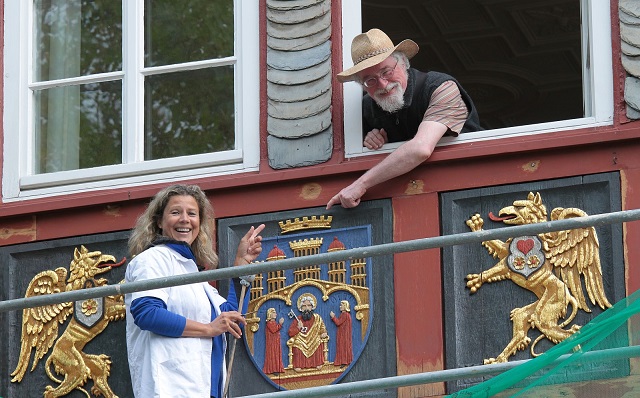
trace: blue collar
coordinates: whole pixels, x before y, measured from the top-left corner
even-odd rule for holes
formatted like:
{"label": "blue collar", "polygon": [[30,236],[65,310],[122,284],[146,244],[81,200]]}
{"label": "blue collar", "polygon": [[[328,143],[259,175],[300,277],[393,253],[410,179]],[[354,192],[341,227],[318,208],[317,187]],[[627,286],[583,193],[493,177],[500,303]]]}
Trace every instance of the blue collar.
{"label": "blue collar", "polygon": [[181,255],[186,258],[192,260],[196,263],[196,259],[189,244],[185,242],[181,241],[177,241],[166,237],[160,237],[152,242],[151,246],[163,245],[167,246]]}

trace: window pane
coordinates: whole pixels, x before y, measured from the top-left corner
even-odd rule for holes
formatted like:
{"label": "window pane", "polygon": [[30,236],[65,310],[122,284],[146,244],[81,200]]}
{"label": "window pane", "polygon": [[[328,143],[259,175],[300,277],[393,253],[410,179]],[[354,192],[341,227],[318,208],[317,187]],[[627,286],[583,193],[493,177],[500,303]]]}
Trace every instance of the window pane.
{"label": "window pane", "polygon": [[413,39],[420,47],[420,51],[411,61],[411,66],[423,71],[432,70],[448,73],[457,79],[472,97],[478,109],[482,126],[490,129],[578,118],[585,116],[582,79],[581,28],[580,0],[528,0],[493,1],[477,0],[397,0],[391,3],[387,0],[362,0],[362,29],[380,28],[388,34],[395,43],[407,38]]}
{"label": "window pane", "polygon": [[145,83],[145,160],[165,158],[206,153],[234,149],[235,143],[234,108],[234,67],[229,66],[152,76],[147,76]]}
{"label": "window pane", "polygon": [[234,9],[233,0],[191,0],[187,1],[165,0],[145,0],[145,66],[147,67],[180,63],[232,56],[234,52]]}
{"label": "window pane", "polygon": [[35,145],[36,151],[34,173],[37,174],[118,164],[122,163],[122,98],[121,81],[97,83],[76,86],[69,86],[37,91],[34,96],[35,110]]}
{"label": "window pane", "polygon": [[83,1],[79,0],[35,0],[34,5],[35,12],[34,31],[34,81],[44,81],[117,71],[122,70],[122,1],[110,0]]}

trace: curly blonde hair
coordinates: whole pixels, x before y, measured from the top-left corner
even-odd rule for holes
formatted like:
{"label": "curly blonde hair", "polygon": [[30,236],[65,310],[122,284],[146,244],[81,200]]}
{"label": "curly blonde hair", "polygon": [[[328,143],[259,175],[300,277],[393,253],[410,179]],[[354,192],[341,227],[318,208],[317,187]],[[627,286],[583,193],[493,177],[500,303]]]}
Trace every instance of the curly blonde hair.
{"label": "curly blonde hair", "polygon": [[196,185],[188,185],[176,184],[167,187],[158,192],[152,199],[146,209],[138,219],[129,239],[128,244],[129,254],[133,257],[148,248],[155,239],[163,235],[158,225],[162,219],[164,210],[172,196],[191,196],[196,200],[199,210],[200,230],[198,235],[191,245],[197,264],[209,269],[217,268],[218,262],[218,257],[213,247],[213,236],[215,232],[215,219],[212,205],[200,187]]}

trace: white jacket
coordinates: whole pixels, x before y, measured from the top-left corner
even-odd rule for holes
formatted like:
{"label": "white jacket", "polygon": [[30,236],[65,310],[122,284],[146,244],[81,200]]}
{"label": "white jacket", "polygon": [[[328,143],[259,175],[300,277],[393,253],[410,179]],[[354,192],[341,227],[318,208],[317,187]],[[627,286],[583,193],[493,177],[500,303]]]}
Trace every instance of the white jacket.
{"label": "white jacket", "polygon": [[[168,310],[198,322],[207,323],[211,321],[211,302],[219,315],[220,311],[219,306],[225,301],[210,284],[203,282],[192,284],[137,292],[125,295],[125,304],[127,309],[126,334],[128,357],[134,395],[139,398],[158,397],[184,398],[210,397],[212,338],[182,337],[178,338],[166,337],[142,330],[136,325],[130,312],[130,303],[138,297],[155,297],[165,301]],[[166,246],[160,245],[146,250],[138,255],[128,264],[124,281],[130,282],[198,272],[195,262],[182,256]],[[224,373],[225,368],[224,363],[222,367]]]}

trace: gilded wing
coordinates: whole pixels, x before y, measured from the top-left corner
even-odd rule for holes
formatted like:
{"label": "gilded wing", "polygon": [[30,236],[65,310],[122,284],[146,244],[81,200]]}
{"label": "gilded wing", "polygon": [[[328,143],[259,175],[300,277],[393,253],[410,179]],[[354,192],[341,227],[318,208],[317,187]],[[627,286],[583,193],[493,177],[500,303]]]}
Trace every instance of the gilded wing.
{"label": "gilded wing", "polygon": [[[13,377],[12,382],[20,382],[26,372],[31,354],[34,348],[36,349],[31,370],[32,372],[38,363],[53,345],[58,337],[58,330],[59,324],[63,323],[74,310],[71,302],[24,309],[23,313],[20,358],[15,370],[11,373]],[[67,269],[60,267],[53,271],[49,270],[38,273],[32,280],[27,289],[25,297],[31,297],[61,292],[65,291],[65,279],[67,275]]]}
{"label": "gilded wing", "polygon": [[[603,310],[611,306],[604,292],[602,274],[599,252],[599,244],[594,226],[569,230],[546,233],[541,236],[546,253],[547,258],[554,266],[555,273],[560,276],[564,283],[569,287],[570,291],[578,301],[580,308],[587,312],[592,312],[586,302],[580,276],[584,277],[585,286],[592,305],[598,304]],[[551,214],[551,221],[586,216],[585,212],[576,208],[555,208]]]}

